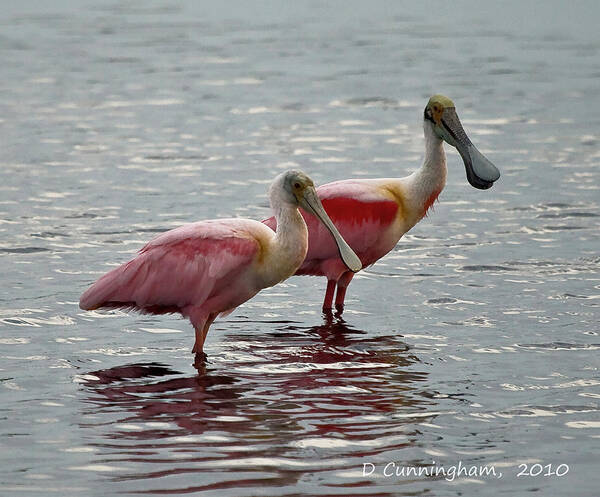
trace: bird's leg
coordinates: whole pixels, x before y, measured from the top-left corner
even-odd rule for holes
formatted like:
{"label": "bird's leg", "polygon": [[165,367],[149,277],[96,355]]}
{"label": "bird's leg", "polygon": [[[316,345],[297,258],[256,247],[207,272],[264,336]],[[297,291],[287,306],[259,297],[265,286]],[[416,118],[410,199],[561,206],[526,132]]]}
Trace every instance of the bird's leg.
{"label": "bird's leg", "polygon": [[204,322],[195,327],[195,342],[192,352],[197,355],[203,355],[203,347],[209,328],[219,313],[210,313]]}
{"label": "bird's leg", "polygon": [[335,289],[336,281],[332,279],[328,279],[327,287],[323,304],[323,312],[327,312],[331,310]]}
{"label": "bird's leg", "polygon": [[343,274],[337,283],[337,289],[335,303],[335,307],[338,313],[342,315],[344,308],[344,302],[347,288],[353,277],[355,273],[348,271]]}
{"label": "bird's leg", "polygon": [[208,317],[203,329],[203,340],[205,340],[208,333],[208,331],[210,327],[218,315],[218,313],[211,313]]}
{"label": "bird's leg", "polygon": [[182,309],[182,314],[186,317],[188,317],[195,330],[195,342],[191,353],[193,353],[202,355],[205,336],[204,330],[207,322],[209,321],[210,315],[207,311],[198,306],[189,305]]}
{"label": "bird's leg", "polygon": [[203,347],[205,335],[204,334],[204,325],[202,326],[195,326],[195,342],[192,351],[192,353],[196,354],[197,356],[203,354]]}

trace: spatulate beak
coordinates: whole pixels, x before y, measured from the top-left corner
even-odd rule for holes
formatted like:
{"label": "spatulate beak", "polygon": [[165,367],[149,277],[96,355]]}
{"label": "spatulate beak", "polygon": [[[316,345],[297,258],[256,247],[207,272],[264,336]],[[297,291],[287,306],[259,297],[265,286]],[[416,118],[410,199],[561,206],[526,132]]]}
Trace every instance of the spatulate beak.
{"label": "spatulate beak", "polygon": [[473,144],[465,132],[454,108],[446,108],[440,122],[435,128],[438,135],[449,144],[456,147],[462,158],[465,166],[467,178],[470,184],[474,187],[480,189],[487,189],[491,187],[495,181],[499,179],[500,173],[496,166],[483,155]]}

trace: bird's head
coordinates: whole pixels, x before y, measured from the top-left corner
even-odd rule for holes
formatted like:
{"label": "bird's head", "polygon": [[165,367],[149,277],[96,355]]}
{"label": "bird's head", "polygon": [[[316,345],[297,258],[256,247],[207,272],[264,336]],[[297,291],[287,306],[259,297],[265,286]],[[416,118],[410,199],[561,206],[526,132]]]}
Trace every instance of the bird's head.
{"label": "bird's head", "polygon": [[431,126],[436,135],[441,139],[457,149],[463,160],[465,167],[468,181],[474,187],[480,189],[489,189],[500,176],[500,172],[472,143],[464,130],[456,112],[454,102],[450,99],[442,95],[433,95],[424,110],[424,118],[426,125]]}
{"label": "bird's head", "polygon": [[283,174],[282,181],[282,185],[285,200],[294,205],[300,206],[304,201],[306,193],[310,196],[313,191],[316,194],[314,183],[310,177],[301,171],[297,170],[289,170]]}

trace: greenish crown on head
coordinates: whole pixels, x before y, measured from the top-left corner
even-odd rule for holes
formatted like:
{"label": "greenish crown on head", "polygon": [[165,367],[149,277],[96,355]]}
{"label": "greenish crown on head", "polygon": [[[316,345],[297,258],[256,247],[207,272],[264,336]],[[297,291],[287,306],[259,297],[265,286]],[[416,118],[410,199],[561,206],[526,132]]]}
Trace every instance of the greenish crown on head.
{"label": "greenish crown on head", "polygon": [[444,108],[454,108],[455,106],[452,100],[444,95],[437,94],[432,96],[429,100],[428,105],[429,108],[433,108],[435,103],[436,104],[441,105],[443,109]]}

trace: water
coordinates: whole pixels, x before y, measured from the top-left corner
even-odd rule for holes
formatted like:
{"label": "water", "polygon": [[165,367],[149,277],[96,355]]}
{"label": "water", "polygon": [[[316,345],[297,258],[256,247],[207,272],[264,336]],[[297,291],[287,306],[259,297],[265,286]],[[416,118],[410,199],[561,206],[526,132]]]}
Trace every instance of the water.
{"label": "water", "polygon": [[[272,496],[522,495],[597,495],[598,483],[600,302],[599,205],[600,128],[598,10],[594,3],[554,4],[540,11],[515,3],[424,6],[346,3],[188,5],[182,3],[54,2],[5,6],[0,15],[0,141],[0,265],[1,495],[134,495]],[[343,320],[325,320],[319,311],[325,281],[298,277],[262,293],[212,328],[205,349],[210,359],[204,371],[193,370],[191,325],[177,317],[79,311],[78,295],[102,273],[128,258],[156,233],[193,220],[236,215],[260,219],[269,215],[265,188],[279,171],[292,167],[304,168],[318,183],[349,177],[405,176],[419,165],[423,153],[422,110],[431,93],[449,94],[473,142],[503,171],[502,179],[488,192],[469,187],[458,154],[449,150],[449,181],[436,207],[385,259],[356,277],[350,288]],[[495,475],[419,476],[393,473],[399,468],[453,468],[494,467]]]}

